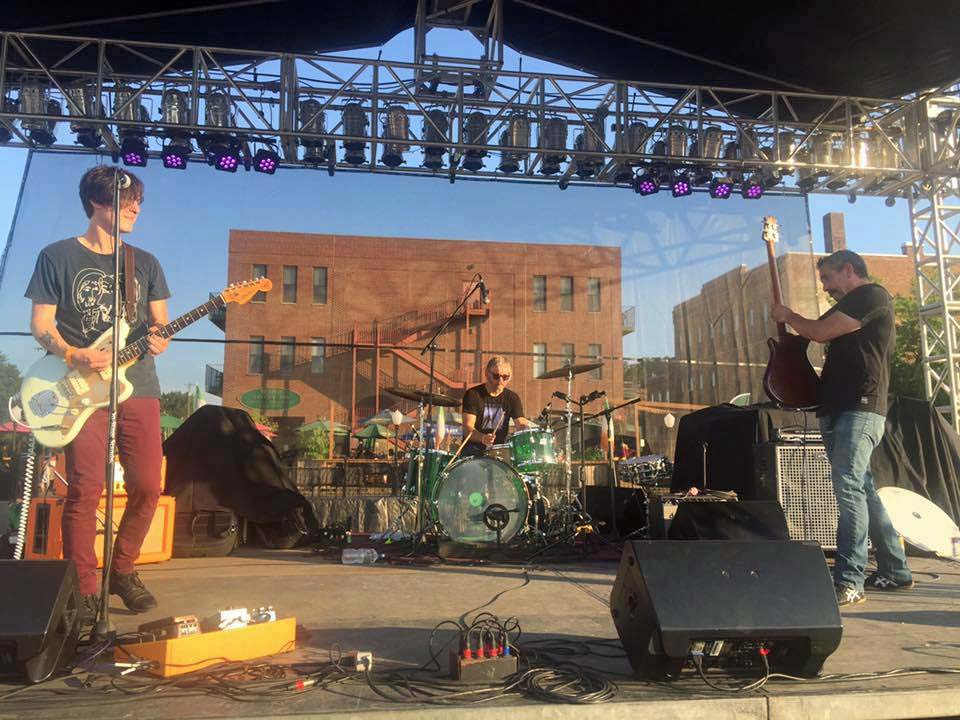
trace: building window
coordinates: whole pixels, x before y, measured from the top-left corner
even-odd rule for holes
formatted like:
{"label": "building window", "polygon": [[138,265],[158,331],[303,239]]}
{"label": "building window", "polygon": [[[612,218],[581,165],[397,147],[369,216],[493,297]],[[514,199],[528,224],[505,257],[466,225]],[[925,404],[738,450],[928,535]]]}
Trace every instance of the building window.
{"label": "building window", "polygon": [[568,276],[560,277],[560,311],[574,311],[574,282],[573,277]]}
{"label": "building window", "polygon": [[714,338],[714,325],[715,324],[711,323],[708,326],[708,334],[710,338]]}
{"label": "building window", "polygon": [[[265,264],[252,264],[252,271],[251,275],[252,279],[264,278],[268,277],[268,266]],[[251,301],[257,303],[264,303],[266,299],[266,293],[261,291],[255,294]]]}
{"label": "building window", "polygon": [[711,381],[711,385],[712,387],[716,387],[717,381],[717,377],[716,370],[712,370]]}
{"label": "building window", "polygon": [[314,337],[310,339],[313,344],[311,350],[311,374],[321,374],[324,372],[325,350],[325,338],[319,337]]}
{"label": "building window", "polygon": [[[601,359],[602,355],[601,344],[588,344],[588,356],[595,361]],[[590,371],[590,379],[598,380],[602,380],[602,368],[597,368],[597,369]]]}
{"label": "building window", "polygon": [[544,312],[547,308],[547,278],[543,275],[535,275],[533,278],[533,310],[539,312]]}
{"label": "building window", "polygon": [[702,327],[698,327],[697,330],[697,341],[698,345],[703,343],[702,342]]}
{"label": "building window", "polygon": [[755,316],[754,309],[751,307],[749,310],[749,323],[751,326],[754,325],[755,320]]}
{"label": "building window", "polygon": [[763,321],[766,325],[769,319],[769,309],[767,304],[765,302],[762,309],[762,315]]}
{"label": "building window", "polygon": [[575,346],[571,343],[562,343],[561,348],[562,364],[565,366],[574,364],[575,354]]}
{"label": "building window", "polygon": [[282,302],[288,304],[293,304],[297,302],[297,266],[283,266],[283,279]]}
{"label": "building window", "polygon": [[721,317],[720,322],[720,329],[721,335],[725,335],[726,328],[725,327],[725,317]]}
{"label": "building window", "polygon": [[588,294],[588,312],[600,312],[601,308],[601,283],[599,278],[588,278],[587,282]]}
{"label": "building window", "polygon": [[327,286],[327,267],[313,267],[313,287],[312,302],[315,304],[326,304],[328,295]]}
{"label": "building window", "polygon": [[257,374],[263,373],[264,355],[264,336],[249,336],[250,343],[248,347],[248,373]]}
{"label": "building window", "polygon": [[666,392],[665,398],[665,402],[670,402],[670,392],[668,389]]}
{"label": "building window", "polygon": [[280,357],[280,362],[279,369],[283,372],[288,372],[292,370],[294,363],[295,341],[295,337],[289,336],[281,336]]}
{"label": "building window", "polygon": [[546,359],[547,347],[545,343],[533,343],[533,377],[537,378],[546,372]]}
{"label": "building window", "polygon": [[703,375],[702,373],[699,373],[698,378],[699,376],[699,389],[702,390],[704,386]]}

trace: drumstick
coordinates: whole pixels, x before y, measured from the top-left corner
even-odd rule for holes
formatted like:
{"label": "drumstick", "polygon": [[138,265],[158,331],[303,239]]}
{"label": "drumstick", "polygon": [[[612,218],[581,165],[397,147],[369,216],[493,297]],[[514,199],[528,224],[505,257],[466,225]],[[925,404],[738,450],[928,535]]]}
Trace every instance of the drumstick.
{"label": "drumstick", "polygon": [[454,462],[455,462],[457,458],[469,440],[469,434],[468,434],[458,448],[456,452],[451,459],[447,464],[448,466]]}

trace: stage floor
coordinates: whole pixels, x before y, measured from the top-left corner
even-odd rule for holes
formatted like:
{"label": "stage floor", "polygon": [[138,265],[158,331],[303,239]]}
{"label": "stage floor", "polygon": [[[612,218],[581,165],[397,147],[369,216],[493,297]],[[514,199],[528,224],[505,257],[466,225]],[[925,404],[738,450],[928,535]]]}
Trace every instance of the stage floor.
{"label": "stage floor", "polygon": [[[119,632],[135,630],[138,624],[173,614],[208,615],[223,607],[274,605],[280,617],[294,615],[305,635],[296,652],[276,657],[276,662],[326,661],[330,646],[373,651],[375,669],[416,667],[428,660],[427,643],[431,629],[442,620],[453,619],[503,593],[487,610],[502,618],[517,616],[524,632],[520,641],[545,638],[596,639],[617,638],[607,604],[617,567],[614,561],[542,566],[345,566],[320,559],[309,550],[285,551],[244,550],[229,558],[179,560],[140,567],[141,576],[160,601],[160,608],[146,615],[132,616],[113,598],[113,618]],[[514,696],[464,709],[445,706],[399,705],[380,700],[361,683],[336,686],[336,691],[291,692],[287,699],[237,702],[206,695],[187,697],[128,697],[115,693],[108,697],[75,687],[47,709],[35,708],[29,697],[45,685],[28,689],[0,704],[0,718],[177,718],[319,717],[326,718],[448,718],[468,711],[471,718],[557,718],[828,718],[912,718],[960,715],[960,675],[922,674],[892,679],[796,684],[772,680],[761,691],[734,695],[711,690],[695,677],[668,685],[613,678],[620,689],[614,701],[595,705],[550,705]],[[842,645],[826,662],[824,673],[870,673],[908,667],[960,667],[960,565],[935,560],[911,558],[918,585],[913,591],[868,594],[868,602],[843,612],[844,630]],[[616,673],[630,672],[625,659],[578,658],[578,662]],[[0,696],[19,686],[0,683]],[[444,643],[453,633],[437,635]],[[62,680],[53,685],[68,689]]]}

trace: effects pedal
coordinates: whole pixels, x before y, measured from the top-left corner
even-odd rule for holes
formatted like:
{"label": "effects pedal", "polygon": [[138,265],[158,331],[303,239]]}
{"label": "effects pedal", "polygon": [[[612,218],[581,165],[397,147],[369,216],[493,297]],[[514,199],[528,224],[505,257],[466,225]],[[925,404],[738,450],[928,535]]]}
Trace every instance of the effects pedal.
{"label": "effects pedal", "polygon": [[138,628],[139,633],[153,636],[153,640],[166,640],[185,637],[200,634],[201,630],[198,618],[194,615],[186,615],[184,616],[173,616],[142,624]]}

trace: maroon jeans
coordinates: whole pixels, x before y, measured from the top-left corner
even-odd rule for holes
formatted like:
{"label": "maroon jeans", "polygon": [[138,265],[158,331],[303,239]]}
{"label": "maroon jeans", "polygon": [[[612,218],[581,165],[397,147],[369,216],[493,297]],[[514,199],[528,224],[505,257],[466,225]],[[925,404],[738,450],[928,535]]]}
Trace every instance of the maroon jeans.
{"label": "maroon jeans", "polygon": [[[125,574],[134,572],[134,564],[154,516],[161,490],[161,468],[162,456],[159,399],[155,398],[141,398],[133,397],[120,404],[118,410],[117,445],[128,496],[122,519],[116,532],[112,565],[114,572]],[[81,594],[99,593],[96,571],[97,508],[105,487],[108,411],[100,408],[90,416],[76,437],[65,449],[68,490],[62,521],[63,549],[65,559],[73,559],[78,571]]]}

